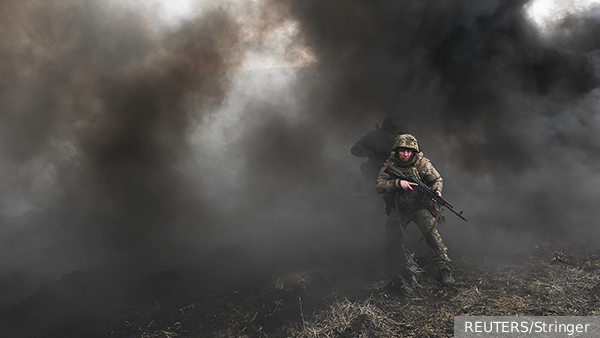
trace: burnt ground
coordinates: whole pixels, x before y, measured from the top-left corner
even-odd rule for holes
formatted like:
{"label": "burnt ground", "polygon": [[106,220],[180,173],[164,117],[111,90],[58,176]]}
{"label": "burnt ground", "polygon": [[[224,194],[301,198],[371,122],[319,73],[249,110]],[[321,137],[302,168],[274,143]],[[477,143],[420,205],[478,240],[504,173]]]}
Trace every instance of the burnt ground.
{"label": "burnt ground", "polygon": [[146,276],[138,280],[122,280],[102,271],[79,271],[66,275],[57,282],[40,289],[5,311],[1,318],[1,337],[169,337],[453,337],[453,316],[468,315],[598,316],[600,305],[600,252],[587,252],[576,246],[533,247],[525,254],[507,260],[493,262],[466,257],[455,259],[455,285],[441,286],[438,276],[427,257],[415,257],[414,253],[407,252],[405,266],[399,274],[386,277],[376,269],[351,269],[346,265],[315,269],[274,268],[260,271],[234,269],[226,273],[214,267],[181,267]]}

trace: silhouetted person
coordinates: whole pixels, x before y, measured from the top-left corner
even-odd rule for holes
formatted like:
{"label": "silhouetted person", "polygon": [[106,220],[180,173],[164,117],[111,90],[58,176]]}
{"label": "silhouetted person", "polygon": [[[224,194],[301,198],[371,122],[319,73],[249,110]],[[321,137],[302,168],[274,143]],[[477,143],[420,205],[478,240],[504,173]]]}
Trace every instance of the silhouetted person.
{"label": "silhouetted person", "polygon": [[369,159],[361,164],[361,171],[368,188],[374,187],[376,182],[378,173],[384,161],[389,158],[396,136],[403,132],[403,127],[398,117],[391,116],[384,119],[381,129],[377,124],[375,130],[369,132],[359,139],[353,146],[350,151],[352,155],[359,157],[366,157]]}

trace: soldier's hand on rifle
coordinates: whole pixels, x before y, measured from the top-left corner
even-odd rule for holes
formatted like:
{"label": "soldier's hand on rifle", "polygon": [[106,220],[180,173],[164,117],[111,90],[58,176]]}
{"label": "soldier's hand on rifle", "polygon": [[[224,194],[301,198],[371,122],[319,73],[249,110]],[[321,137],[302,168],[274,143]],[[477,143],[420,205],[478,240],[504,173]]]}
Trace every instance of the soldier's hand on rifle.
{"label": "soldier's hand on rifle", "polygon": [[[388,165],[385,169],[385,173],[393,177],[396,177],[394,184],[398,189],[400,188],[412,191],[412,186],[416,186],[421,191],[432,197],[435,201],[453,213],[466,222],[468,220],[461,214],[464,212],[456,212],[451,204],[443,198],[441,192],[437,189],[432,189],[414,177],[410,179],[399,170],[392,165]],[[404,178],[411,180],[409,181],[401,179]]]}
{"label": "soldier's hand on rifle", "polygon": [[[436,189],[435,191],[436,195],[441,197],[442,195],[441,191],[440,191]],[[435,198],[432,198],[432,199],[434,202],[439,203]]]}
{"label": "soldier's hand on rifle", "polygon": [[395,185],[397,186],[395,187],[401,188],[406,191],[411,191],[415,190],[411,187],[413,186],[417,186],[418,184],[404,180],[398,179],[396,179]]}

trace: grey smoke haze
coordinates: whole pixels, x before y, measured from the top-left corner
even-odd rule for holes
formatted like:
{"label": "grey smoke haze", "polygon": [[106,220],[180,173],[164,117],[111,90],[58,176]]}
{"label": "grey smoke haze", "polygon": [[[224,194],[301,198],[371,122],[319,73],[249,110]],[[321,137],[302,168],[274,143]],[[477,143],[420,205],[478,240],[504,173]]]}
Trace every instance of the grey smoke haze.
{"label": "grey smoke haze", "polygon": [[523,12],[527,1],[468,1],[414,2],[410,1],[340,2],[303,2],[295,7],[303,23],[306,34],[320,61],[319,66],[328,76],[335,89],[327,110],[348,120],[359,121],[373,111],[394,113],[406,118],[429,156],[445,177],[447,197],[470,214],[471,224],[462,226],[452,219],[441,232],[450,248],[473,248],[493,252],[513,252],[545,237],[567,240],[597,238],[595,227],[598,178],[598,116],[596,112],[598,99],[597,40],[598,11],[590,11],[582,16],[569,16],[555,29],[546,35],[538,31]]}
{"label": "grey smoke haze", "polygon": [[4,28],[7,34],[2,51],[6,58],[3,67],[2,130],[3,177],[11,178],[3,188],[4,216],[12,250],[6,252],[6,260],[25,255],[22,264],[56,265],[58,270],[81,264],[92,258],[104,260],[116,251],[119,260],[131,256],[152,265],[161,257],[161,248],[174,249],[166,232],[185,219],[201,224],[211,219],[206,205],[176,168],[178,161],[189,153],[185,131],[195,118],[183,106],[192,94],[206,109],[222,100],[228,86],[224,72],[238,62],[235,49],[231,48],[237,39],[236,24],[224,13],[214,13],[201,20],[185,24],[176,32],[159,33],[152,29],[147,17],[131,12],[117,12],[114,8],[93,1],[51,2],[6,2]]}
{"label": "grey smoke haze", "polygon": [[[155,25],[153,13],[125,10],[93,0],[53,1],[3,1],[1,54],[0,135],[2,222],[2,264],[7,268],[25,268],[56,274],[116,262],[150,270],[190,262],[219,247],[244,246],[252,248],[257,260],[273,258],[319,262],[341,253],[376,251],[384,220],[373,217],[374,203],[353,198],[361,160],[350,156],[349,147],[389,113],[403,117],[445,179],[445,196],[459,209],[464,209],[471,222],[465,225],[448,213],[442,234],[452,254],[495,253],[535,244],[542,235],[581,240],[596,239],[599,136],[597,16],[569,17],[551,35],[543,35],[524,17],[524,1],[270,1],[263,7],[271,9],[256,23],[254,39],[228,6],[217,7],[168,30]],[[272,48],[261,37],[286,20],[298,20],[300,32],[288,46],[290,54],[299,53],[290,46],[306,45],[317,61],[305,67],[250,70],[242,68],[245,52]]]}

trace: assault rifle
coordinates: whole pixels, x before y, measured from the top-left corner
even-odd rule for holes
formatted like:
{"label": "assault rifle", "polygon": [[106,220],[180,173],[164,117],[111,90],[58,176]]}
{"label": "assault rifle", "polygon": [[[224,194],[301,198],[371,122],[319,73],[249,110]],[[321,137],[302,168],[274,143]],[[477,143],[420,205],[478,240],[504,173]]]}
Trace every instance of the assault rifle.
{"label": "assault rifle", "polygon": [[398,169],[392,165],[388,165],[384,171],[389,174],[402,180],[405,180],[417,184],[416,188],[420,191],[424,193],[434,199],[438,203],[449,210],[463,220],[467,222],[466,218],[462,216],[463,210],[458,213],[454,210],[452,205],[441,196],[440,196],[433,190],[415,177],[409,177],[405,175]]}

